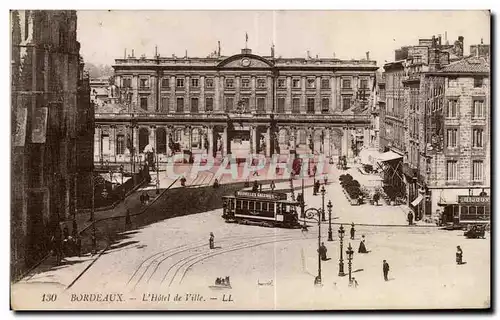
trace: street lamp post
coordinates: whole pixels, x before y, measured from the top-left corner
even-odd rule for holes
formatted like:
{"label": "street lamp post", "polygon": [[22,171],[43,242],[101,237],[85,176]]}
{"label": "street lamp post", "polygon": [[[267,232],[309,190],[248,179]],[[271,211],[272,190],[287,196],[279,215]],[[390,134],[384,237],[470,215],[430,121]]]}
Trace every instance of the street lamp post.
{"label": "street lamp post", "polygon": [[121,164],[119,169],[121,174],[121,185],[123,185],[124,169],[124,168],[123,164]]}
{"label": "street lamp post", "polygon": [[333,235],[331,222],[332,208],[333,206],[330,199],[327,206],[329,214],[329,222],[328,237],[328,241],[333,241]]}
{"label": "street lamp post", "polygon": [[341,225],[338,231],[340,242],[340,252],[339,267],[339,271],[338,275],[341,276],[345,276],[344,270],[343,251],[343,240],[345,231],[343,227],[343,225]]}
{"label": "street lamp post", "polygon": [[[322,280],[321,273],[321,256],[320,252],[321,242],[321,211],[318,209],[314,208],[310,208],[305,211],[305,216],[309,219],[313,219],[317,221],[318,223],[318,275],[315,280],[315,284],[320,285]],[[317,216],[317,218],[314,217]]]}
{"label": "street lamp post", "polygon": [[325,197],[326,191],[323,185],[321,190],[322,200],[322,206],[321,219],[322,221],[326,221],[325,210]]}
{"label": "street lamp post", "polygon": [[158,152],[159,151],[155,150],[156,154],[156,171],[157,175],[156,184],[156,193],[157,195],[161,192],[159,190],[160,188],[159,171],[159,159]]}
{"label": "street lamp post", "polygon": [[349,284],[351,284],[352,280],[352,265],[353,255],[354,251],[352,250],[351,243],[349,243],[348,250],[346,251],[348,262],[349,281]]}

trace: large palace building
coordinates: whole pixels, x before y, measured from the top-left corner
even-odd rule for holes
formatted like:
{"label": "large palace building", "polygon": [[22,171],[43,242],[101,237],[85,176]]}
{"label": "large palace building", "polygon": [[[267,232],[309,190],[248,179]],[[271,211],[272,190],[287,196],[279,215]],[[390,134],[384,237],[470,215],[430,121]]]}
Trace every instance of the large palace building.
{"label": "large palace building", "polygon": [[220,49],[205,58],[179,57],[161,57],[157,54],[152,58],[128,56],[114,61],[114,84],[109,89],[109,98],[100,106],[96,106],[96,122],[94,162],[130,162],[131,155],[140,156],[149,149],[157,151],[160,161],[164,161],[176,151],[187,151],[221,157],[231,154],[237,157],[253,153],[269,155],[278,154],[322,153],[332,157],[342,155],[352,157],[364,146],[375,144],[379,133],[372,130],[372,110],[375,75],[377,69],[376,62],[369,60],[369,52],[363,60],[343,60],[332,58],[288,58],[274,57],[274,47],[270,56],[253,55],[251,49],[242,49],[240,54],[221,57]]}

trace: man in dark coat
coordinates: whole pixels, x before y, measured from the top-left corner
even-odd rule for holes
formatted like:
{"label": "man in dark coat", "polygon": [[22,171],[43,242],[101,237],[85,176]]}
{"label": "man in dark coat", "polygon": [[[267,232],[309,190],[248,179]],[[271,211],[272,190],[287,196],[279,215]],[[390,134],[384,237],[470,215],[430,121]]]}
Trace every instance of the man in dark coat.
{"label": "man in dark coat", "polygon": [[408,222],[410,226],[413,224],[413,214],[411,210],[408,214]]}
{"label": "man in dark coat", "polygon": [[324,246],[324,242],[322,242],[320,248],[318,249],[320,256],[321,260],[324,261],[328,260],[327,255],[327,249],[325,245]]}
{"label": "man in dark coat", "polygon": [[388,273],[390,268],[389,265],[386,260],[383,260],[383,270],[384,280],[387,281],[388,281]]}
{"label": "man in dark coat", "polygon": [[212,249],[214,249],[214,235],[211,231],[210,233],[209,244],[209,248]]}
{"label": "man in dark coat", "polygon": [[350,235],[350,239],[353,240],[355,239],[355,230],[354,223],[351,224]]}

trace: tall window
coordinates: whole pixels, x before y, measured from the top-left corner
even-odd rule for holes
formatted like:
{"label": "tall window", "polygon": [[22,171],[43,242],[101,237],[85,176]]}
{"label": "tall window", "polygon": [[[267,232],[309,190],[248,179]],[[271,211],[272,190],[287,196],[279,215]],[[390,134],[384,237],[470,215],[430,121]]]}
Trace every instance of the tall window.
{"label": "tall window", "polygon": [[250,98],[247,96],[243,96],[241,99],[243,103],[243,107],[242,105],[243,110],[249,110],[250,104]]}
{"label": "tall window", "polygon": [[176,86],[179,88],[184,88],[184,78],[177,78],[176,81]]}
{"label": "tall window", "polygon": [[206,88],[213,88],[214,84],[214,82],[213,78],[206,78],[205,83]]}
{"label": "tall window", "polygon": [[285,98],[281,97],[278,98],[277,111],[279,113],[284,113],[285,111]]}
{"label": "tall window", "polygon": [[250,79],[246,78],[243,78],[241,81],[241,87],[244,88],[250,88]]}
{"label": "tall window", "polygon": [[448,117],[457,117],[458,100],[454,99],[450,99],[449,101],[448,99],[448,103],[446,115]]}
{"label": "tall window", "polygon": [[148,108],[148,98],[146,97],[141,97],[140,100],[140,105],[143,110],[147,110]]}
{"label": "tall window", "polygon": [[177,105],[176,112],[181,113],[185,112],[184,111],[184,98],[180,97],[178,98],[177,99]]}
{"label": "tall window", "polygon": [[207,97],[205,101],[205,110],[208,111],[213,111],[213,98],[211,97]]}
{"label": "tall window", "polygon": [[257,82],[257,87],[260,88],[266,88],[266,79],[258,79]]}
{"label": "tall window", "polygon": [[230,78],[226,79],[225,82],[226,88],[234,88],[234,79]]}
{"label": "tall window", "polygon": [[191,81],[191,86],[195,88],[199,87],[199,79],[197,78],[192,78]]}
{"label": "tall window", "polygon": [[292,82],[292,87],[296,89],[300,88],[301,87],[300,84],[300,79],[293,79]]}
{"label": "tall window", "polygon": [[342,111],[348,110],[351,106],[351,97],[347,96],[346,96],[342,98]]}
{"label": "tall window", "polygon": [[198,109],[199,99],[197,98],[191,98],[191,113],[198,113]]}
{"label": "tall window", "polygon": [[278,80],[278,88],[285,88],[286,84],[286,83],[285,79],[281,78],[279,79]]}
{"label": "tall window", "polygon": [[360,88],[365,89],[369,88],[368,87],[368,80],[364,79],[360,80]]}
{"label": "tall window", "polygon": [[162,88],[164,89],[169,88],[169,78],[162,78],[161,85]]}
{"label": "tall window", "polygon": [[143,88],[148,88],[149,86],[149,79],[145,78],[141,78],[140,81],[140,87]]}
{"label": "tall window", "polygon": [[472,163],[472,177],[473,181],[482,181],[483,179],[483,169],[484,169],[482,160],[474,160]]}
{"label": "tall window", "polygon": [[322,101],[322,109],[321,107],[322,113],[328,113],[329,111],[329,99],[327,98],[323,98]]}
{"label": "tall window", "polygon": [[474,88],[481,88],[483,84],[483,78],[481,77],[475,77],[474,80]]}
{"label": "tall window", "polygon": [[453,148],[457,147],[457,142],[458,130],[456,129],[448,129],[447,132],[447,140],[446,144],[448,148]]}
{"label": "tall window", "polygon": [[265,98],[261,97],[257,98],[257,112],[265,112]]}
{"label": "tall window", "polygon": [[300,99],[298,98],[293,98],[292,101],[292,113],[298,114],[299,112],[300,114]]}
{"label": "tall window", "polygon": [[131,80],[133,79],[129,78],[123,78],[123,87],[127,88],[131,88]]}
{"label": "tall window", "polygon": [[226,97],[225,102],[226,102],[225,104],[225,108],[226,112],[229,112],[233,110],[234,98],[232,97]]}
{"label": "tall window", "polygon": [[458,180],[458,164],[456,160],[448,160],[446,164],[447,171],[446,180]]}
{"label": "tall window", "polygon": [[162,112],[167,113],[168,113],[169,107],[169,101],[168,97],[162,97]]}
{"label": "tall window", "polygon": [[321,89],[329,89],[330,85],[329,79],[322,79],[321,82]]}
{"label": "tall window", "polygon": [[342,82],[342,88],[347,89],[351,89],[351,80],[349,79],[343,79]]}
{"label": "tall window", "polygon": [[475,118],[481,118],[485,117],[484,102],[483,100],[473,100],[473,106],[472,117]]}
{"label": "tall window", "polygon": [[315,99],[313,98],[307,98],[307,113],[313,113],[315,112],[314,107]]}
{"label": "tall window", "polygon": [[474,128],[472,131],[472,147],[480,148],[483,147],[483,129],[481,128]]}
{"label": "tall window", "polygon": [[315,80],[314,78],[311,78],[307,79],[307,88],[315,88]]}
{"label": "tall window", "polygon": [[119,134],[118,136],[117,134],[116,149],[116,154],[121,155],[123,155],[125,152],[125,137],[123,134]]}

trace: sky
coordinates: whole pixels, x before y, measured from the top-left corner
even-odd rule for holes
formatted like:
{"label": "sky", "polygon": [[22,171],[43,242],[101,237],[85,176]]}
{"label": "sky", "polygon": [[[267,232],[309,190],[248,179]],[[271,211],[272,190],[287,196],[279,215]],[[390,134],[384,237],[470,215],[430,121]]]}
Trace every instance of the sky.
{"label": "sky", "polygon": [[161,56],[184,56],[187,49],[188,56],[206,57],[217,48],[217,41],[221,41],[221,53],[226,56],[237,54],[245,47],[245,34],[248,34],[248,46],[255,54],[270,55],[270,47],[274,43],[276,56],[291,57],[305,57],[308,50],[313,57],[334,57],[342,59],[363,59],[369,50],[371,60],[376,60],[379,66],[394,59],[394,50],[406,45],[418,44],[418,38],[430,38],[441,33],[444,42],[445,32],[451,44],[460,36],[464,37],[464,52],[468,55],[470,44],[479,44],[482,38],[486,44],[490,44],[490,17],[488,11],[139,11],[78,11],[78,39],[81,44],[81,53],[87,63],[112,65],[115,58],[123,58],[125,49],[129,55],[134,48],[136,58],[144,54],[148,57],[153,57],[156,45]]}

